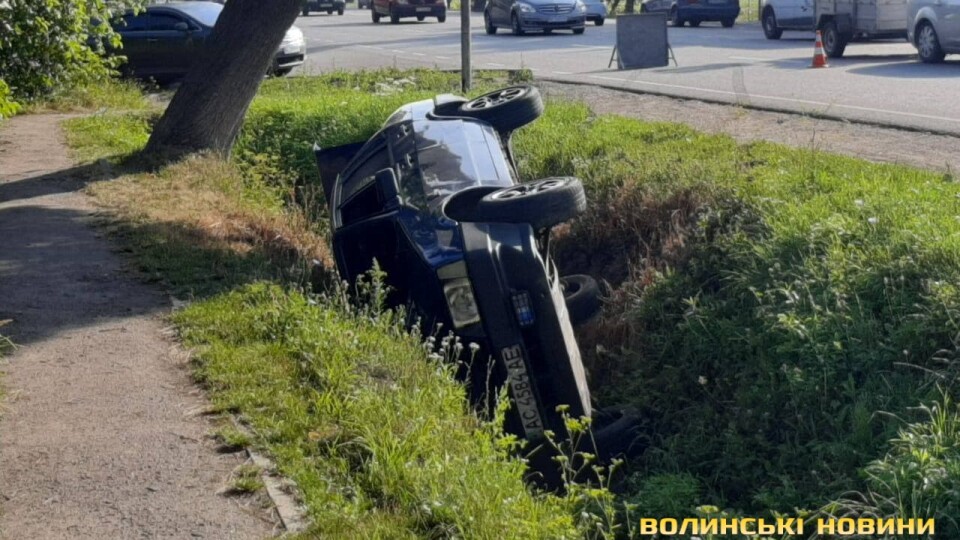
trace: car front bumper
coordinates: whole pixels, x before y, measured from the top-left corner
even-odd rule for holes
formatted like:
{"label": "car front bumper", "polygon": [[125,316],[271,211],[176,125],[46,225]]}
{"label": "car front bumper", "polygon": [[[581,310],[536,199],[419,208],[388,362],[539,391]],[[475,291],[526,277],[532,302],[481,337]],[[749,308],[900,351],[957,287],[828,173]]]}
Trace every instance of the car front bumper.
{"label": "car front bumper", "polygon": [[290,69],[304,64],[306,53],[306,48],[305,44],[299,44],[293,45],[281,46],[274,58],[274,69]]}
{"label": "car front bumper", "polygon": [[306,2],[306,6],[309,10],[314,11],[336,10],[345,8],[345,2],[343,1],[309,0],[311,1]]}
{"label": "car front bumper", "polygon": [[583,28],[587,19],[583,13],[577,14],[552,14],[530,13],[519,13],[519,19],[520,25],[524,30],[551,29],[570,29]]}
{"label": "car front bumper", "polygon": [[607,18],[607,7],[603,4],[587,4],[586,19],[592,21],[603,19]]}

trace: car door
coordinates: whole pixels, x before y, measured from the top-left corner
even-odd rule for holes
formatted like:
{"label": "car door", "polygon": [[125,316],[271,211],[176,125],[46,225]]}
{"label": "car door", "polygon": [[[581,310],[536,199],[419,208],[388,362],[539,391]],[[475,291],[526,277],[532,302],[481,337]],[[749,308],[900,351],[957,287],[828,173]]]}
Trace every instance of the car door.
{"label": "car door", "polygon": [[181,75],[186,73],[193,61],[194,51],[192,32],[194,28],[190,21],[180,14],[173,11],[162,10],[150,10],[148,22],[149,27],[147,43],[150,50],[155,73],[163,75]]}
{"label": "car door", "polygon": [[796,20],[795,24],[796,28],[804,30],[814,30],[815,9],[814,0],[797,0],[797,5]]}
{"label": "car door", "polygon": [[123,72],[137,76],[149,76],[149,57],[147,45],[147,17],[145,13],[138,14],[128,13],[112,24],[115,31],[120,35],[121,43],[121,49],[116,53],[126,57],[126,62],[120,68]]}
{"label": "car door", "polygon": [[943,47],[948,50],[954,52],[960,51],[960,0],[942,0],[934,2],[934,9],[936,10],[939,23],[939,38]]}
{"label": "car door", "polygon": [[510,24],[508,12],[509,10],[507,4],[512,2],[512,0],[488,0],[490,4],[490,14],[494,24],[501,25],[506,25]]}
{"label": "car door", "polygon": [[781,28],[793,28],[797,24],[797,20],[799,16],[798,0],[771,0],[769,3],[773,8],[777,24]]}

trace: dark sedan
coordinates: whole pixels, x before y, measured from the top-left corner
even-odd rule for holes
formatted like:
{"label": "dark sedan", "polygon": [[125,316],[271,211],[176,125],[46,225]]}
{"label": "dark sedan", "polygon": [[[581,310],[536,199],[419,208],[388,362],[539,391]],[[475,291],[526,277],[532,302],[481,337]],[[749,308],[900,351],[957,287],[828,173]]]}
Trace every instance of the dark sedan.
{"label": "dark sedan", "polygon": [[723,27],[732,27],[740,12],[739,0],[644,0],[641,6],[641,11],[648,13],[667,13],[673,26],[679,27],[687,23],[695,27],[704,21],[719,21]]}
{"label": "dark sedan", "polygon": [[542,31],[546,33],[559,29],[570,29],[575,35],[584,33],[587,10],[587,6],[580,0],[489,0],[484,11],[484,25],[487,34],[495,34],[499,28],[508,28],[516,35],[522,35],[529,31]]}
{"label": "dark sedan", "polygon": [[[124,75],[140,78],[153,78],[159,81],[173,80],[184,76],[197,56],[200,49],[211,33],[224,6],[215,2],[193,1],[148,6],[145,10],[138,13],[129,12],[112,24],[122,39],[122,50],[115,52],[126,56],[127,61],[120,69]],[[290,27],[276,55],[270,71],[278,75],[284,75],[304,62],[306,49],[302,32],[296,27]]]}

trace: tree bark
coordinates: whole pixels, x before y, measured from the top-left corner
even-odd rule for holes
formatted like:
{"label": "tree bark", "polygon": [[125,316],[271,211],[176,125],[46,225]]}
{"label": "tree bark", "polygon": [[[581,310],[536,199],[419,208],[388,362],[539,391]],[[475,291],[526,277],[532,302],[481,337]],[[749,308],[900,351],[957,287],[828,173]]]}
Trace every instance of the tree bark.
{"label": "tree bark", "polygon": [[301,9],[302,0],[229,0],[225,5],[211,35],[152,133],[144,152],[148,158],[164,160],[199,151],[212,151],[228,156],[237,136],[246,112],[260,85],[288,28],[292,25]]}
{"label": "tree bark", "polygon": [[635,11],[635,0],[626,0],[625,12],[629,14],[633,14]]}

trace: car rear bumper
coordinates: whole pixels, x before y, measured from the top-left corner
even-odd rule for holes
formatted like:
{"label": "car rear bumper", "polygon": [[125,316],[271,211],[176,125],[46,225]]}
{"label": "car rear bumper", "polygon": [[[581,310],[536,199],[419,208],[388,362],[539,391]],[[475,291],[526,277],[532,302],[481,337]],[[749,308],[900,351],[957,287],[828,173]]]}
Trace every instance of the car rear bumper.
{"label": "car rear bumper", "polygon": [[567,14],[549,15],[537,13],[520,13],[519,18],[521,26],[524,30],[551,29],[569,29],[582,28],[585,26],[586,18],[583,14]]}
{"label": "car rear bumper", "polygon": [[445,4],[427,4],[423,5],[407,4],[393,4],[390,9],[391,15],[396,15],[400,17],[412,17],[416,16],[437,17],[446,14],[446,8]]}
{"label": "car rear bumper", "polygon": [[310,0],[304,5],[309,9],[315,11],[334,10],[346,7],[345,6],[345,2],[341,0],[337,1],[317,0]]}

